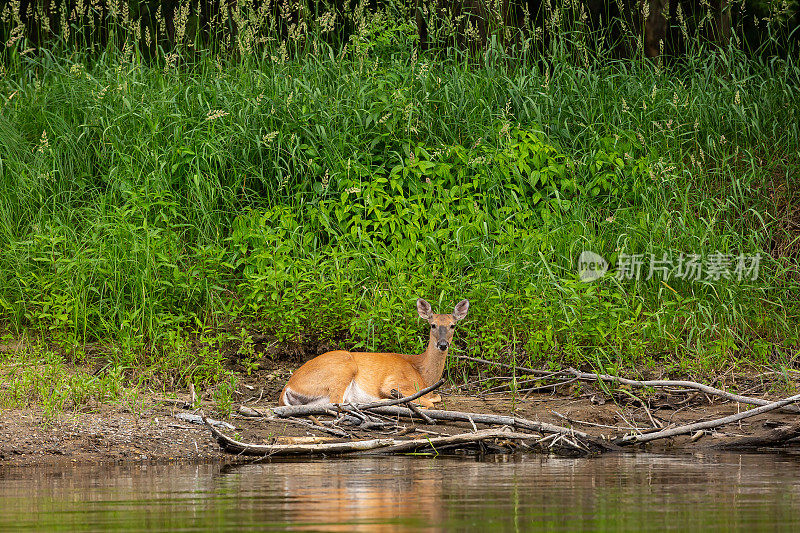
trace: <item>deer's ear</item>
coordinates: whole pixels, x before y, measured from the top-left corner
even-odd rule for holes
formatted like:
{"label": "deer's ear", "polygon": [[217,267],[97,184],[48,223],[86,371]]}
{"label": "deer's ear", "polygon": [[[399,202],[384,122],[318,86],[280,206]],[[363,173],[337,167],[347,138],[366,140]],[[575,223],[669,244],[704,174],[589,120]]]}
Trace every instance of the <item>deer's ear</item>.
{"label": "deer's ear", "polygon": [[468,312],[469,306],[469,301],[465,299],[456,304],[453,315],[456,320],[461,320],[466,317]]}
{"label": "deer's ear", "polygon": [[430,320],[433,314],[431,305],[428,302],[421,298],[419,298],[416,305],[418,313],[421,318],[425,320]]}

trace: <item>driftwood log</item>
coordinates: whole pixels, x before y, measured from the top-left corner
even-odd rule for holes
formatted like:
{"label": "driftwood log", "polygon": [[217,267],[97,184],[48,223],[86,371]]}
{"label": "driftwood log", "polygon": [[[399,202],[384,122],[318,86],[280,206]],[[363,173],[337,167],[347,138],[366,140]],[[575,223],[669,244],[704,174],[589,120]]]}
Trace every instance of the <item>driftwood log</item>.
{"label": "driftwood log", "polygon": [[797,423],[773,429],[763,434],[744,437],[710,446],[710,448],[731,450],[729,449],[741,450],[781,446],[794,439],[800,439],[800,423]]}
{"label": "driftwood log", "polygon": [[511,440],[537,440],[539,435],[499,429],[490,429],[477,432],[438,437],[430,437],[406,440],[392,439],[373,439],[333,443],[270,445],[251,444],[238,441],[227,436],[210,424],[206,425],[223,450],[232,454],[265,457],[293,455],[341,455],[361,452],[380,453],[400,453],[424,449],[436,450],[436,446],[448,446],[479,442],[496,439]]}

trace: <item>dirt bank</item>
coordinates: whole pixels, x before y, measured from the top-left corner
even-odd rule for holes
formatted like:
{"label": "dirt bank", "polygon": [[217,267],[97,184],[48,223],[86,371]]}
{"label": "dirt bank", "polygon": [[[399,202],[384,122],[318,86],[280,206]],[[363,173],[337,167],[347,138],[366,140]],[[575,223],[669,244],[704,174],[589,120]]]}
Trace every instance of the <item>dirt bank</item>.
{"label": "dirt bank", "polygon": [[[0,461],[6,465],[37,465],[67,463],[211,461],[229,461],[237,459],[221,452],[206,428],[175,416],[196,412],[189,408],[190,395],[184,390],[170,398],[155,394],[145,395],[134,405],[97,405],[79,412],[64,413],[55,419],[47,419],[34,409],[4,410],[0,419]],[[747,406],[695,394],[658,392],[647,399],[647,407],[629,399],[609,397],[584,385],[579,394],[566,388],[558,394],[532,394],[524,399],[507,396],[478,396],[444,390],[442,409],[508,415],[575,428],[594,436],[617,437],[633,431],[646,431],[657,425],[681,424],[721,417],[744,410]],[[209,399],[201,394],[201,406],[210,417],[224,420],[236,428],[223,430],[241,441],[263,444],[283,442],[288,438],[325,434],[313,428],[302,427],[286,421],[269,421],[238,416],[222,417]],[[691,449],[742,436],[764,433],[772,428],[797,422],[798,416],[775,411],[724,427],[692,442],[686,436],[659,441],[648,449]],[[234,413],[241,404],[261,410],[275,405],[278,393],[289,371],[278,368],[257,376],[241,377]],[[406,420],[400,422],[405,428],[404,436],[463,433],[472,429],[471,425],[458,423],[428,426]],[[355,430],[354,435],[368,437],[376,434]],[[796,438],[790,445],[799,446]]]}

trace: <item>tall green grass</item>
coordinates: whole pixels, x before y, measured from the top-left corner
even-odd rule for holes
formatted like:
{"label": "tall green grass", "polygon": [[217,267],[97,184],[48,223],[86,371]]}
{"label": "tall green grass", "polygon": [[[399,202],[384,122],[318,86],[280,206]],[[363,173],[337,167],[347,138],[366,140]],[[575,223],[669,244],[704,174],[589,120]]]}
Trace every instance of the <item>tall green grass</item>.
{"label": "tall green grass", "polygon": [[[361,34],[363,45],[335,49],[320,39],[286,56],[278,45],[233,59],[203,54],[146,62],[131,48],[90,57],[75,53],[8,54],[0,85],[0,311],[7,336],[40,335],[79,361],[101,359],[169,386],[190,380],[225,381],[223,345],[244,330],[266,332],[282,342],[410,352],[424,348],[412,307],[416,297],[426,297],[442,312],[466,296],[473,304],[456,344],[462,353],[539,365],[583,365],[610,371],[659,365],[681,372],[740,364],[794,364],[797,353],[800,278],[796,210],[800,164],[800,69],[795,54],[764,60],[737,51],[698,48],[676,65],[639,60],[616,60],[601,51],[556,46],[546,62],[534,55],[508,56],[491,46],[479,59],[461,60],[458,51],[418,54],[411,25],[378,19],[391,30]],[[619,254],[714,254],[762,254],[756,280],[616,279]],[[589,249],[611,261],[611,273],[591,284],[578,280],[577,257]],[[87,357],[86,344],[105,347]]]}

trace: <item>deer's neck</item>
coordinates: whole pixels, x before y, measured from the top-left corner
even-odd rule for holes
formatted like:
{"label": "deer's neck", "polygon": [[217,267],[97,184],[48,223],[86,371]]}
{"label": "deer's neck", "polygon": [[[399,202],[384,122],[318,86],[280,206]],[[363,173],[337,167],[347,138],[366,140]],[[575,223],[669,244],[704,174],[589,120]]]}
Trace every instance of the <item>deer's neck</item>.
{"label": "deer's neck", "polygon": [[441,377],[443,373],[446,361],[448,350],[444,351],[440,351],[436,346],[434,341],[429,341],[426,351],[419,355],[413,357],[411,361],[413,365],[418,371],[424,380],[426,385],[429,386],[437,382]]}

